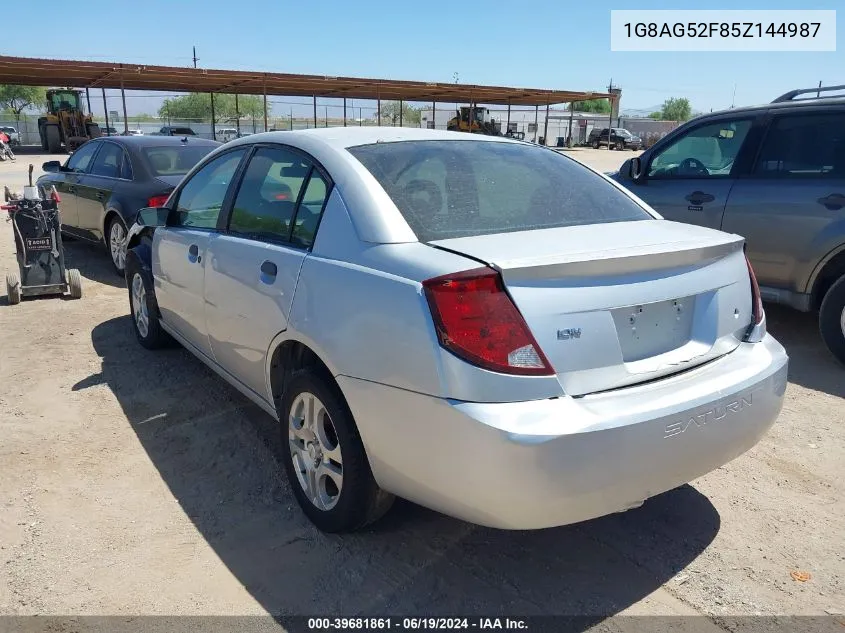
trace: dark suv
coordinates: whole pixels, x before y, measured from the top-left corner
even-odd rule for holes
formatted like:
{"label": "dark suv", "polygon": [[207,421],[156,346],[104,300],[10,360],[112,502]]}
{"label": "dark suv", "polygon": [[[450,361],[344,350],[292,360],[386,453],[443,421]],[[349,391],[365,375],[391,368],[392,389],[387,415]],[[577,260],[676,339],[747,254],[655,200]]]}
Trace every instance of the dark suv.
{"label": "dark suv", "polygon": [[802,311],[818,311],[821,336],[834,355],[845,364],[845,95],[823,96],[822,92],[845,92],[844,85],[790,91],[769,104],[711,113],[692,120],[667,135],[639,157],[627,160],[613,177],[667,219],[710,227],[743,236],[746,240],[747,254],[760,285],[763,300],[787,305]]}
{"label": "dark suv", "polygon": [[159,130],[159,135],[172,136],[196,136],[196,133],[189,127],[165,126]]}
{"label": "dark suv", "polygon": [[623,150],[628,149],[636,151],[642,149],[643,143],[641,138],[632,134],[628,130],[621,128],[606,128],[602,129],[593,129],[590,133],[588,139],[588,144],[594,148],[598,148],[602,145],[606,145],[610,149],[614,149]]}

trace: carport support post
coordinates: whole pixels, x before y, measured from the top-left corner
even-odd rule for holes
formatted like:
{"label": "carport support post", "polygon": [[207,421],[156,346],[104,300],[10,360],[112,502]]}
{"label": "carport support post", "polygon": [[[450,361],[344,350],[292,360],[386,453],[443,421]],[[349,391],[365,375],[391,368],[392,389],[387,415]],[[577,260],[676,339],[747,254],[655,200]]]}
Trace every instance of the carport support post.
{"label": "carport support post", "polygon": [[505,133],[507,134],[510,130],[510,126],[511,106],[510,101],[508,101],[507,114],[507,120]]}
{"label": "carport support post", "polygon": [[318,125],[317,110],[317,106],[316,95],[314,95],[313,98],[313,112],[314,128],[316,129]]}
{"label": "carport support post", "polygon": [[85,90],[86,92],[86,98],[88,110],[88,115],[93,115],[91,105],[89,88],[87,86]]}
{"label": "carport support post", "polygon": [[237,136],[240,137],[240,119],[238,99],[238,95],[239,94],[235,93],[235,105]]}
{"label": "carport support post", "polygon": [[343,127],[347,127],[347,108],[346,99],[344,96],[343,101]]}
{"label": "carport support post", "polygon": [[121,74],[121,94],[123,111],[124,121],[124,133],[128,136],[128,122],[126,102],[125,95],[125,91],[123,85],[123,79]]}
{"label": "carport support post", "polygon": [[266,80],[266,76],[265,74],[263,85],[263,112],[264,128],[264,132],[268,132],[268,114],[267,101]]}
{"label": "carport support post", "polygon": [[381,104],[380,95],[378,95],[377,100],[377,118],[378,126],[381,126]]}
{"label": "carport support post", "polygon": [[538,121],[539,105],[535,105],[535,131],[534,142],[536,143],[538,139]]}
{"label": "carport support post", "polygon": [[549,146],[547,133],[548,133],[549,108],[548,102],[546,106],[543,141],[544,139],[544,145]]}
{"label": "carport support post", "polygon": [[106,135],[108,135],[109,122],[108,115],[106,96],[104,88],[101,88],[104,108],[105,119],[106,131]]}
{"label": "carport support post", "polygon": [[436,100],[432,100],[432,124],[431,129],[436,129]]}
{"label": "carport support post", "polygon": [[212,140],[216,140],[215,112],[214,103],[214,92],[210,93],[211,105],[211,124]]}
{"label": "carport support post", "polygon": [[399,127],[403,127],[403,100],[399,99]]}
{"label": "carport support post", "polygon": [[574,102],[570,102],[570,113],[569,128],[567,138],[567,146],[572,147],[573,129],[574,105]]}

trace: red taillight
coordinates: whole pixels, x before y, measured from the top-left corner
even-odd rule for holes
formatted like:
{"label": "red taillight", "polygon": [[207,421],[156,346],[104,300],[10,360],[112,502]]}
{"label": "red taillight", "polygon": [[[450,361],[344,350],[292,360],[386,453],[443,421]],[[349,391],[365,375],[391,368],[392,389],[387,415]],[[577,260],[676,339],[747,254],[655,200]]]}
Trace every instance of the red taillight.
{"label": "red taillight", "polygon": [[759,286],[757,280],[750,262],[746,255],[746,261],[750,278],[752,297],[752,327],[761,323],[764,317],[764,311]]}
{"label": "red taillight", "polygon": [[499,273],[487,267],[433,278],[423,282],[424,291],[431,311],[440,344],[460,358],[485,369],[503,373],[525,375],[553,375],[554,371],[535,340],[522,316],[505,291]]}
{"label": "red taillight", "polygon": [[162,207],[167,201],[169,197],[169,194],[159,195],[153,196],[148,199],[147,207]]}

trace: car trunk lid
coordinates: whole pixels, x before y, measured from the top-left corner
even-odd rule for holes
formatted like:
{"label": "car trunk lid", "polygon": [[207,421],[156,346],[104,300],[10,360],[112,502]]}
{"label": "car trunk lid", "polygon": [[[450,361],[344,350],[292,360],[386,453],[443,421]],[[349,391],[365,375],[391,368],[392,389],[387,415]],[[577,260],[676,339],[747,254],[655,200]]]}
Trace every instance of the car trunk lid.
{"label": "car trunk lid", "polygon": [[688,369],[729,352],[739,344],[752,316],[750,282],[740,237],[708,229],[660,220],[650,220],[577,226],[429,241],[430,245],[467,256],[498,270],[508,291],[556,373],[565,393],[575,396],[639,383]]}

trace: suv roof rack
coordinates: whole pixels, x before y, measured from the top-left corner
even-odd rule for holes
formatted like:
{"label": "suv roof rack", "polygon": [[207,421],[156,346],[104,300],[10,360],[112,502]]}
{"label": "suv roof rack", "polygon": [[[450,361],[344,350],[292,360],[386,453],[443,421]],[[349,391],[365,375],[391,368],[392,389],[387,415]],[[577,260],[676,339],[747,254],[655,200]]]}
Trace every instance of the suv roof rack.
{"label": "suv roof rack", "polygon": [[[794,100],[795,97],[803,94],[827,92],[834,91],[845,90],[845,85],[839,85],[835,86],[818,87],[803,89],[792,90],[778,97],[771,102],[776,103],[790,101]],[[819,96],[819,98],[834,98],[841,95],[827,95],[824,97]]]}

